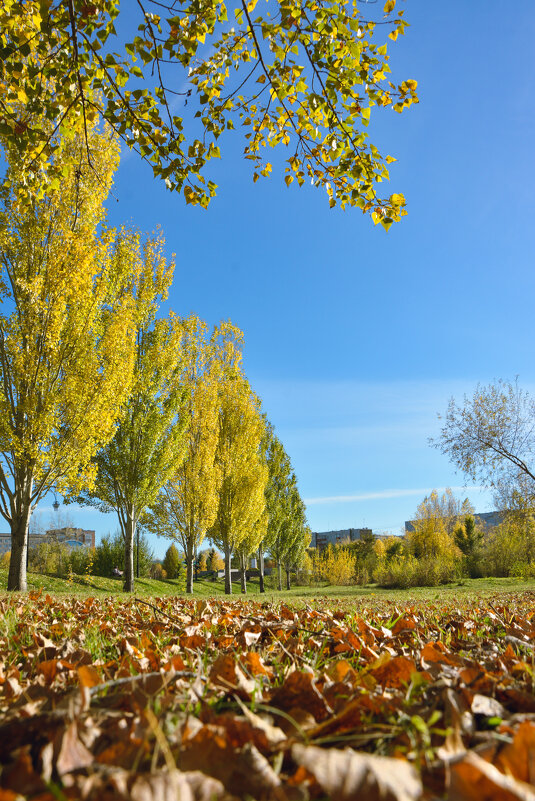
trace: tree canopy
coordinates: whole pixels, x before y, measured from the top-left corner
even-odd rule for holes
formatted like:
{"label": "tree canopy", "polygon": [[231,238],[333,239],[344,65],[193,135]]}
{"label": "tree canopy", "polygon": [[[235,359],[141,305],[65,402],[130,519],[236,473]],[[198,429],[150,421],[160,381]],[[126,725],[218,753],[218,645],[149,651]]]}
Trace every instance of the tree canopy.
{"label": "tree canopy", "polygon": [[17,149],[24,161],[27,183],[44,172],[52,183],[61,183],[61,167],[53,157],[65,130],[84,130],[97,115],[146,161],[171,190],[182,192],[187,202],[206,206],[217,189],[204,170],[210,160],[219,156],[223,133],[239,125],[245,139],[244,157],[251,162],[254,180],[273,171],[265,150],[282,144],[288,148],[284,176],[285,184],[310,182],[325,189],[332,205],[356,206],[387,228],[405,214],[403,194],[380,195],[378,184],[389,178],[388,165],[394,158],[382,155],[366,134],[373,107],[402,111],[418,100],[416,80],[391,81],[387,45],[403,34],[407,23],[394,0],[388,0],[374,20],[360,11],[355,2],[332,0],[279,0],[275,3],[240,0],[231,12],[222,0],[184,0],[179,4],[163,0],[138,0],[120,7],[119,0],[4,0],[0,14],[0,142]]}

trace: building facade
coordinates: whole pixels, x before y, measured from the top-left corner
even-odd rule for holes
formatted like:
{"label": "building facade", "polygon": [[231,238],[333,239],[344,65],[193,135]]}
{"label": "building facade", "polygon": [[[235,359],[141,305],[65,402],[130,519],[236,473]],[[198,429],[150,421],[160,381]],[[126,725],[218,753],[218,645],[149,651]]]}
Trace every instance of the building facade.
{"label": "building facade", "polygon": [[[28,547],[33,548],[43,543],[60,542],[71,548],[88,547],[95,547],[95,530],[85,530],[80,528],[66,527],[61,529],[48,530],[44,535],[31,533],[29,535]],[[11,550],[11,533],[2,533],[0,536],[0,557]]]}
{"label": "building facade", "polygon": [[312,532],[310,546],[321,550],[330,544],[333,545],[356,541],[366,536],[373,535],[372,529],[368,528],[351,528],[342,530],[323,532]]}

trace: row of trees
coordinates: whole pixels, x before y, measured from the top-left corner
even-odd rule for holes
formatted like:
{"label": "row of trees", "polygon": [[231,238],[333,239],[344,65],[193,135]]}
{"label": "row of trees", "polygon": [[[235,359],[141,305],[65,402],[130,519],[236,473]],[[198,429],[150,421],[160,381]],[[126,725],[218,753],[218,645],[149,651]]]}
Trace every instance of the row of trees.
{"label": "row of trees", "polygon": [[[225,554],[227,592],[231,592],[230,557],[235,551],[243,562],[264,542],[277,541],[277,562],[288,564],[300,554],[287,543],[305,535],[304,509],[288,457],[261,413],[261,407],[242,370],[243,333],[229,322],[220,323],[211,333],[198,317],[157,316],[160,303],[167,298],[175,264],[165,260],[161,235],[142,243],[139,232],[104,228],[104,202],[117,163],[118,147],[113,137],[93,126],[87,143],[78,137],[65,139],[60,154],[66,178],[61,191],[48,188],[41,198],[22,202],[14,184],[24,180],[16,151],[9,151],[10,190],[3,193],[0,217],[0,293],[4,311],[0,316],[0,511],[11,527],[12,543],[8,589],[25,590],[29,517],[39,500],[53,488],[71,499],[117,513],[125,547],[125,590],[134,590],[133,554],[135,530],[142,519],[148,529],[181,541],[187,564],[187,591],[193,591],[193,557],[207,533]],[[81,167],[80,152],[90,145],[94,169]]]}

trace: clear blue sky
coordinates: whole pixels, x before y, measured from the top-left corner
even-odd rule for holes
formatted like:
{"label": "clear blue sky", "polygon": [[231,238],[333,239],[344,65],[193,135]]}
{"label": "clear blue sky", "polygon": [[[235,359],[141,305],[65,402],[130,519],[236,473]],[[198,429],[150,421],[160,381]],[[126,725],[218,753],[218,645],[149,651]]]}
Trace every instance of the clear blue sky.
{"label": "clear blue sky", "polygon": [[[242,141],[227,139],[221,162],[213,162],[212,174],[220,189],[208,211],[186,206],[183,198],[169,193],[133,155],[125,153],[109,205],[112,224],[133,223],[143,230],[164,229],[169,254],[176,253],[177,265],[170,306],[178,315],[194,312],[212,324],[227,317],[244,330],[246,371],[292,460],[312,530],[366,526],[397,532],[432,487],[462,487],[464,480],[427,441],[438,429],[437,412],[444,411],[449,397],[471,392],[477,382],[518,376],[523,387],[535,388],[533,329],[534,281],[535,7],[533,0],[518,0],[513,7],[494,0],[485,2],[406,0],[404,14],[412,27],[389,50],[396,79],[417,78],[420,104],[402,113],[374,110],[368,131],[373,142],[399,160],[391,166],[390,192],[404,192],[409,215],[386,233],[357,211],[330,210],[325,195],[308,185],[286,189],[280,172],[253,185],[249,164],[241,159]],[[88,510],[70,510],[74,523],[105,533],[116,528],[115,520]],[[493,507],[490,493],[459,489],[458,495],[469,495],[480,512]],[[168,543],[155,539],[155,553],[162,554]]]}

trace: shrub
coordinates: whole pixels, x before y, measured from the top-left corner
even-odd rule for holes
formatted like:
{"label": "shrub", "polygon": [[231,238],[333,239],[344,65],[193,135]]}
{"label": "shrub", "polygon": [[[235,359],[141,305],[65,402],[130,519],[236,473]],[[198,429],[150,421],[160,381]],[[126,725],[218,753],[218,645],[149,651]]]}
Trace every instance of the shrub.
{"label": "shrub", "polygon": [[381,560],[377,565],[374,577],[379,586],[395,588],[406,588],[416,586],[436,586],[454,581],[462,576],[461,561],[443,555],[432,558],[417,559],[411,554],[394,557],[389,560]]}
{"label": "shrub", "polygon": [[320,557],[319,573],[322,579],[333,585],[339,586],[352,584],[355,572],[355,557],[345,547],[341,546],[334,547],[328,546],[322,553]]}
{"label": "shrub", "polygon": [[67,576],[70,562],[70,549],[63,543],[56,541],[42,542],[28,550],[28,567],[35,572],[63,577]]}
{"label": "shrub", "polygon": [[82,548],[74,548],[69,555],[69,565],[73,574],[82,575],[86,573],[91,560],[92,558],[94,563],[95,551],[97,549]]}

